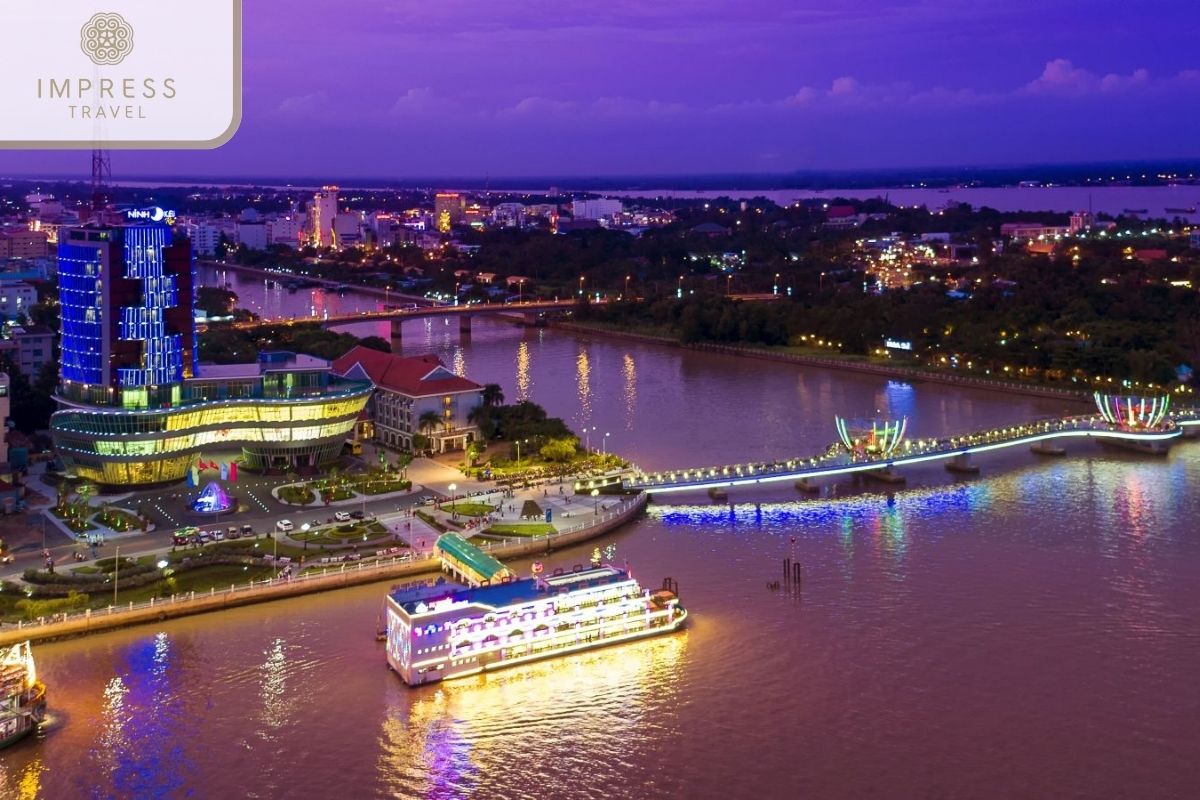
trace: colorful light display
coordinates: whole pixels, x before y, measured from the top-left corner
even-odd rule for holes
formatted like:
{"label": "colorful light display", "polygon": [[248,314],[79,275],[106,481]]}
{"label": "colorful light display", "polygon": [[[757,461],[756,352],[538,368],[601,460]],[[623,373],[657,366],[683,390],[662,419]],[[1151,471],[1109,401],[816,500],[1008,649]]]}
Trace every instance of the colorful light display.
{"label": "colorful light display", "polygon": [[205,514],[214,514],[227,512],[233,508],[233,501],[221,485],[214,481],[208,484],[192,504],[193,510]]}
{"label": "colorful light display", "polygon": [[907,427],[907,417],[896,421],[880,420],[858,421],[849,421],[841,417],[835,417],[835,423],[840,440],[849,452],[860,455],[873,456],[887,456],[896,451],[904,439]]}
{"label": "colorful light display", "polygon": [[510,581],[474,589],[464,589],[427,598],[405,592],[392,593],[388,600],[388,662],[411,685],[459,677],[528,661],[676,630],[688,616],[672,592],[644,590],[627,572],[607,565],[541,578]]}
{"label": "colorful light display", "polygon": [[1105,421],[1124,430],[1152,430],[1161,428],[1171,401],[1169,395],[1153,397],[1143,397],[1108,395],[1096,391],[1094,398],[1099,411]]}

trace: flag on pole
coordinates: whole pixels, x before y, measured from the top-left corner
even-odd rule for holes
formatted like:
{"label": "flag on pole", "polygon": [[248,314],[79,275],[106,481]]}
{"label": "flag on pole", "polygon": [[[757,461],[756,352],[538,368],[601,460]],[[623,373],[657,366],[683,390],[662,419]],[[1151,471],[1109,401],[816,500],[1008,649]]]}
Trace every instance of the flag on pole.
{"label": "flag on pole", "polygon": [[227,463],[223,462],[219,464],[220,470],[220,475],[222,480],[228,480],[229,474],[229,468]]}
{"label": "flag on pole", "polygon": [[229,477],[230,481],[236,483],[237,479],[237,461],[232,461],[234,462],[230,462],[229,469]]}
{"label": "flag on pole", "polygon": [[195,488],[199,482],[199,471],[197,467],[193,466],[188,473],[188,480],[190,488]]}

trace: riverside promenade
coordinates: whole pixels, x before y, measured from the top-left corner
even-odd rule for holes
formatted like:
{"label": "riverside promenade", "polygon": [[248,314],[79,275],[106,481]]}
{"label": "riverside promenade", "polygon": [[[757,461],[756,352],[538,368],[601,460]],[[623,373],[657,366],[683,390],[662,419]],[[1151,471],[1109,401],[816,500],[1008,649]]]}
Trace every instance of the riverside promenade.
{"label": "riverside promenade", "polygon": [[[297,576],[273,578],[249,584],[231,586],[227,589],[188,593],[136,603],[55,616],[51,618],[6,625],[0,628],[0,646],[26,641],[40,642],[84,635],[136,625],[155,623],[175,618],[347,587],[439,572],[442,564],[432,550],[313,568]],[[639,493],[611,505],[603,512],[596,510],[581,522],[560,528],[552,534],[498,539],[482,543],[480,548],[501,559],[539,556],[602,536],[619,528],[637,517],[645,507],[647,496]]]}

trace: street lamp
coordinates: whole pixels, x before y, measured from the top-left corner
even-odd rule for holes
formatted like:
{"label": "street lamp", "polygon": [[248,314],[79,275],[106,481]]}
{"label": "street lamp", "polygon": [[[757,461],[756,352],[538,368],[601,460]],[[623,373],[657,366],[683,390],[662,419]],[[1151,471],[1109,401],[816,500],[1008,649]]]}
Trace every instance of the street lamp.
{"label": "street lamp", "polygon": [[585,451],[590,452],[590,433],[596,431],[596,426],[590,427],[592,428],[584,427],[583,431],[585,434]]}
{"label": "street lamp", "polygon": [[684,276],[680,275],[678,279],[677,292],[677,298],[680,299],[682,298],[682,291]]}
{"label": "street lamp", "polygon": [[779,293],[779,283],[780,273],[775,273],[774,279],[773,294],[777,296]]}
{"label": "street lamp", "polygon": [[733,276],[731,273],[727,277],[727,295],[731,295],[731,288]]}
{"label": "street lamp", "polygon": [[606,455],[607,451],[606,445],[607,439],[612,434],[609,432],[605,432],[602,441],[602,455]]}
{"label": "street lamp", "polygon": [[516,440],[514,443],[516,448],[517,454],[517,465],[518,471],[520,468],[520,463],[521,459],[520,452],[520,446],[523,442],[527,442],[529,440]]}
{"label": "street lamp", "polygon": [[594,488],[590,493],[593,499],[594,503],[594,515],[598,515],[598,500],[599,490]]}
{"label": "street lamp", "polygon": [[455,514],[455,495],[457,487],[456,483],[451,483],[448,487],[451,494],[452,515]]}
{"label": "street lamp", "polygon": [[624,291],[624,295],[625,299],[628,299],[629,288],[629,284],[632,276],[627,275],[625,279]]}
{"label": "street lamp", "polygon": [[579,295],[583,295],[584,291],[585,277],[581,275],[579,279]]}

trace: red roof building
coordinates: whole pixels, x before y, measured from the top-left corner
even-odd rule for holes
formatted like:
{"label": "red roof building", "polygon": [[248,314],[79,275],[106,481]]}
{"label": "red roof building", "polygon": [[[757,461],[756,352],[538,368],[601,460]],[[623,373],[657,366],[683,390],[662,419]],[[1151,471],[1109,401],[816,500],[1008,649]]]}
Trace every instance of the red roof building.
{"label": "red roof building", "polygon": [[388,447],[409,450],[420,444],[418,437],[425,439],[425,448],[441,452],[464,448],[478,433],[478,429],[468,418],[472,410],[482,404],[482,385],[455,374],[434,355],[403,357],[357,346],[333,362],[333,372],[350,380],[371,380],[378,388],[367,407],[370,419],[359,423],[359,432]]}

